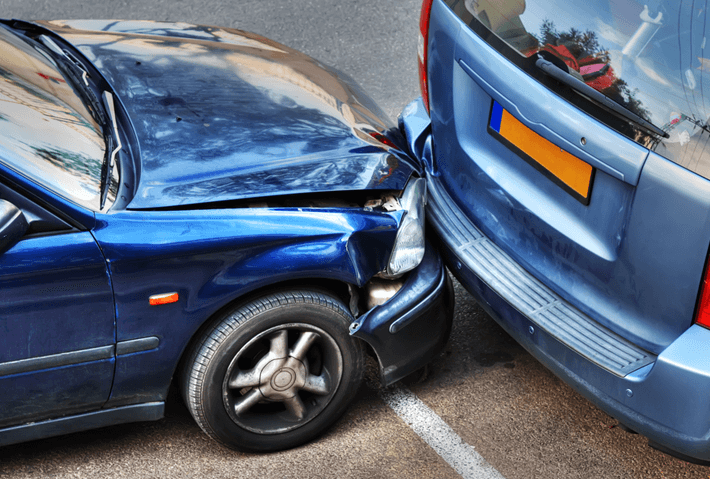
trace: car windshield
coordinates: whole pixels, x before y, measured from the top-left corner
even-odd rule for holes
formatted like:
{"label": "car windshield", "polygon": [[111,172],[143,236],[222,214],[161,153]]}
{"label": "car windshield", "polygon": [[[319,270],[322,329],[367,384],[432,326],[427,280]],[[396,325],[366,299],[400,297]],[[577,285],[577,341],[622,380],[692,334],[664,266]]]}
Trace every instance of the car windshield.
{"label": "car windshield", "polygon": [[[679,164],[710,179],[710,156],[705,151],[710,139],[707,125],[710,114],[710,44],[705,36],[710,32],[707,0],[653,0],[446,0],[450,7],[493,46],[519,65],[524,63],[522,59],[540,56],[566,68],[570,74],[664,131],[668,137],[664,138],[635,129],[609,124],[622,133]],[[602,116],[601,121],[614,122]]]}
{"label": "car windshield", "polygon": [[53,60],[42,49],[10,31],[5,26],[0,26],[0,162],[48,189],[77,204],[95,211],[99,211],[102,163],[105,151],[104,137],[101,129],[82,101],[59,71]]}

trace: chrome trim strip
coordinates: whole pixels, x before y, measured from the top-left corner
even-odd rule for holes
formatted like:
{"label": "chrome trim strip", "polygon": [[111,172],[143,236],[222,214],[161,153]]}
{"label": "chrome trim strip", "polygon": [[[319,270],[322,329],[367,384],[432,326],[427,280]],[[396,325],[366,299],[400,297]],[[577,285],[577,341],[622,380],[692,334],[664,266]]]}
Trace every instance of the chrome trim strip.
{"label": "chrome trim strip", "polygon": [[155,349],[159,346],[160,342],[158,337],[152,336],[154,337],[147,337],[123,341],[118,342],[116,348],[116,355],[118,356],[123,355]]}
{"label": "chrome trim strip", "polygon": [[31,358],[0,363],[0,376],[5,376],[15,374],[24,373],[59,367],[113,358],[114,354],[114,345],[99,347]]}

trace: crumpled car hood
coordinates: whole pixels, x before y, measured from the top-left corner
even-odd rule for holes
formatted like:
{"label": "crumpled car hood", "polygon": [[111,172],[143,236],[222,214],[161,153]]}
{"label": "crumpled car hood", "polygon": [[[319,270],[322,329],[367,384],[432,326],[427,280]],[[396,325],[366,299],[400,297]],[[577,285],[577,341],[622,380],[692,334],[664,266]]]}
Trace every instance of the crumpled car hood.
{"label": "crumpled car hood", "polygon": [[397,190],[403,187],[414,169],[403,156],[397,156],[373,137],[392,127],[385,116],[351,80],[305,55],[259,36],[235,30],[171,23],[85,20],[41,22],[72,43],[94,63],[114,88],[132,120],[140,151],[137,188],[128,208],[135,209],[169,207],[289,194],[380,189]]}

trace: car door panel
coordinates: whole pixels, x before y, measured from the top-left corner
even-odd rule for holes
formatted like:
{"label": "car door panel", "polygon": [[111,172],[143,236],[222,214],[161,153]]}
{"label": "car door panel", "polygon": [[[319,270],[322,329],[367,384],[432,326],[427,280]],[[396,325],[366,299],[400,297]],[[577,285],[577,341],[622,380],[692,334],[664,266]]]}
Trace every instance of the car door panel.
{"label": "car door panel", "polygon": [[0,424],[8,424],[71,411],[86,410],[100,406],[108,398],[114,372],[115,318],[112,292],[105,261],[90,232],[67,233],[26,238],[0,256],[0,406]]}

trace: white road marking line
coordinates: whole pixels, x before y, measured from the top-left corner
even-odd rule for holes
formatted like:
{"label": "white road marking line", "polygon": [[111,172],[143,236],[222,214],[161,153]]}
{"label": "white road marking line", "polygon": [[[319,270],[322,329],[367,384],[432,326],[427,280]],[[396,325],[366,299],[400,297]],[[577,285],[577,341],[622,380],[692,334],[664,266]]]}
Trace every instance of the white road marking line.
{"label": "white road marking line", "polygon": [[483,457],[475,451],[474,447],[466,443],[433,411],[422,402],[419,398],[406,388],[401,385],[393,389],[380,391],[380,395],[385,402],[419,436],[447,462],[458,474],[467,479],[505,479],[498,471],[485,461]]}

